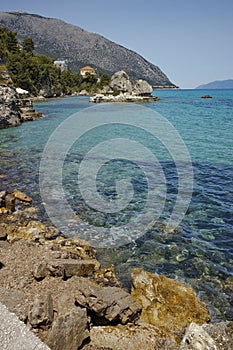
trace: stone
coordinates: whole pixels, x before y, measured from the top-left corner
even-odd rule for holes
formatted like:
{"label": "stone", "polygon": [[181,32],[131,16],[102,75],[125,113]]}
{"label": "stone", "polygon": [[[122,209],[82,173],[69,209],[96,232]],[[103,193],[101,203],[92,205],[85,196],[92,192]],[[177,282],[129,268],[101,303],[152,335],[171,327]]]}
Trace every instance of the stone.
{"label": "stone", "polygon": [[192,288],[176,280],[170,279],[162,275],[155,275],[138,268],[132,269],[132,296],[141,304],[142,308],[141,320],[157,326],[165,327],[171,331],[181,332],[192,322],[200,324],[210,321],[210,315],[204,303],[200,300],[198,298]]}
{"label": "stone", "polygon": [[202,98],[211,98],[213,97],[209,95],[206,95],[202,96]]}
{"label": "stone", "polygon": [[0,226],[0,240],[4,240],[8,237],[7,236],[6,228],[1,225]]}
{"label": "stone", "polygon": [[111,89],[115,92],[126,92],[131,94],[132,92],[132,85],[129,78],[128,74],[125,71],[121,70],[119,71],[118,71],[111,77],[111,81],[109,85]]}
{"label": "stone", "polygon": [[16,189],[14,189],[12,193],[14,195],[15,199],[17,199],[24,202],[31,203],[32,201],[32,199],[27,196],[27,195],[20,191]]}
{"label": "stone", "polygon": [[180,342],[179,338],[175,335],[170,335],[170,337],[166,337],[168,335],[158,328],[154,326],[145,323],[140,325],[132,325],[132,324],[125,326],[121,325],[115,326],[95,326],[91,328],[90,333],[91,340],[90,344],[86,345],[82,350],[97,349],[101,349],[101,347],[113,350],[121,350],[125,349],[130,350],[177,350]]}
{"label": "stone", "polygon": [[27,311],[28,311],[25,305],[25,294],[22,292],[18,290],[14,290],[2,287],[0,289],[0,297],[1,303],[5,305],[9,311],[16,314],[20,320],[24,322],[26,320],[27,316]]}
{"label": "stone", "polygon": [[5,198],[5,208],[10,212],[14,212],[15,210],[15,199],[14,195],[10,194],[7,194]]}
{"label": "stone", "polygon": [[54,321],[51,329],[48,336],[47,340],[45,341],[49,347],[54,350],[75,350],[79,349],[83,342],[89,338],[88,322],[86,309],[82,309],[78,307],[76,307],[63,315],[59,315]]}
{"label": "stone", "polygon": [[132,91],[135,95],[140,96],[151,96],[152,92],[153,92],[153,88],[147,81],[143,80],[139,79],[141,80],[137,80],[134,82]]}
{"label": "stone", "polygon": [[44,237],[48,238],[53,236],[57,234],[58,230],[53,227],[49,226],[47,226],[39,221],[33,220],[29,221],[26,221],[19,226],[20,225],[12,225],[9,228],[7,232],[7,240],[11,243],[21,239],[26,239],[30,240]]}
{"label": "stone", "polygon": [[0,191],[0,208],[3,207],[5,207],[5,198],[7,194],[7,191]]}
{"label": "stone", "polygon": [[120,282],[117,278],[115,274],[114,267],[112,266],[108,267],[110,268],[105,268],[97,270],[94,274],[95,281],[100,285],[103,286],[108,286],[113,287],[113,286],[117,287],[121,287],[122,286]]}
{"label": "stone", "polygon": [[0,85],[0,129],[10,127],[14,127],[19,125],[21,121],[20,111],[17,105],[17,102],[18,96],[15,89],[12,87]]}
{"label": "stone", "polygon": [[216,344],[218,350],[232,350],[233,348],[233,321],[225,321],[227,322],[211,323],[202,325],[202,328],[212,337]]}
{"label": "stone", "polygon": [[75,292],[75,298],[76,302],[79,306],[84,307],[88,309],[92,315],[92,321],[95,323],[120,323],[125,324],[128,322],[132,322],[137,319],[138,319],[141,311],[140,305],[133,299],[131,295],[122,289],[117,287],[102,287],[95,283],[84,278],[80,278],[78,286]]}
{"label": "stone", "polygon": [[[69,257],[76,258],[89,259],[93,259],[95,258],[96,250],[92,247],[90,243],[83,240],[77,237],[67,238],[65,238],[61,236],[60,236],[53,240],[53,243],[54,249],[58,249],[65,253],[68,253],[67,258]],[[96,269],[99,268],[99,264],[97,261]]]}
{"label": "stone", "polygon": [[30,324],[33,328],[41,327],[50,325],[52,323],[53,319],[53,302],[52,298],[50,294],[45,294],[47,295],[37,295],[35,296],[32,304],[30,305],[28,315],[28,320]]}
{"label": "stone", "polygon": [[84,260],[64,259],[55,259],[53,260],[45,261],[34,267],[33,272],[34,277],[39,280],[45,278],[46,276],[61,277],[65,279],[69,278],[73,276],[87,276],[92,274],[96,268],[96,260]]}
{"label": "stone", "polygon": [[220,349],[216,347],[216,344],[212,337],[202,328],[203,327],[194,323],[191,323],[187,329],[183,339],[180,346],[179,350],[210,350],[208,349],[215,350],[220,350]]}

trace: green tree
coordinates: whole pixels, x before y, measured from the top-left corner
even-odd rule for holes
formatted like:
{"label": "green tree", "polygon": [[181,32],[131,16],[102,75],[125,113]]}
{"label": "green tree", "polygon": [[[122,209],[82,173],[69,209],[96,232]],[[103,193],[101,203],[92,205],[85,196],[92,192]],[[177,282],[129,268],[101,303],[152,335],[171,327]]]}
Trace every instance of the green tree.
{"label": "green tree", "polygon": [[33,54],[33,52],[35,48],[34,43],[32,39],[32,38],[29,37],[29,38],[24,39],[22,42],[22,49],[28,53],[32,56]]}

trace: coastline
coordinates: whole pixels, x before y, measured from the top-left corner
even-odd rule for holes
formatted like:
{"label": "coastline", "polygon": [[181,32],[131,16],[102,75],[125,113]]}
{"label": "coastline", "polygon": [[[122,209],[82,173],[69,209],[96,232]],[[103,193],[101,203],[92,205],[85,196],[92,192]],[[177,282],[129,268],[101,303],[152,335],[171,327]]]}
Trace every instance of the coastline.
{"label": "coastline", "polygon": [[[210,321],[209,313],[204,303],[200,300],[189,286],[161,275],[155,275],[138,268],[132,270],[131,292],[123,289],[114,271],[114,267],[101,268],[100,264],[96,259],[95,249],[88,243],[76,237],[70,238],[65,238],[53,227],[45,224],[39,220],[37,210],[28,196],[17,190],[9,194],[1,192],[0,237],[0,289],[1,301],[9,310],[17,315],[29,328],[35,334],[52,349],[61,350],[68,347],[74,349],[109,349],[116,350],[125,348],[126,344],[130,343],[129,349],[138,349],[144,346],[147,350],[158,349],[189,349],[187,338],[192,343],[192,349],[200,349],[195,338],[202,337],[203,345],[202,350],[211,344],[220,350],[232,345],[233,322],[222,322],[218,324],[205,323]],[[78,326],[79,331],[74,333]]]}

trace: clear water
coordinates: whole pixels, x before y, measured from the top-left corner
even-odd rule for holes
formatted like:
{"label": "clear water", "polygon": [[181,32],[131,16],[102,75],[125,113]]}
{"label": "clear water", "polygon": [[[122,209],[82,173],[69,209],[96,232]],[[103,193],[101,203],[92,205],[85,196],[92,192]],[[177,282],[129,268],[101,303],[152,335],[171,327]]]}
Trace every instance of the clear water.
{"label": "clear water", "polygon": [[[142,267],[149,271],[169,276],[190,284],[207,304],[214,320],[233,319],[233,136],[233,90],[192,90],[162,91],[154,91],[155,95],[161,98],[160,102],[146,104],[147,107],[158,112],[167,118],[178,131],[185,142],[191,156],[194,172],[194,190],[189,208],[176,234],[166,233],[162,224],[158,223],[145,234],[130,244],[116,248],[98,249],[98,257],[104,265],[115,264],[117,273],[126,285],[129,280],[130,270],[134,267]],[[46,115],[43,119],[22,124],[20,127],[0,130],[0,174],[5,174],[5,177],[0,176],[1,188],[11,189],[15,187],[24,191],[33,198],[35,203],[39,206],[41,218],[46,221],[48,218],[41,202],[39,187],[39,165],[43,149],[49,137],[59,124],[72,114],[90,106],[87,97],[69,97],[34,104],[36,109]],[[104,196],[115,199],[116,193],[113,182],[116,177],[135,176],[134,187],[136,194],[131,204],[123,214],[107,217],[90,210],[82,200],[76,185],[78,167],[86,151],[95,144],[107,137],[113,136],[118,130],[106,130],[103,134],[96,132],[72,147],[65,163],[63,181],[67,197],[71,204],[76,207],[79,214],[84,220],[91,220],[97,225],[110,225],[133,216],[142,207],[147,187],[143,175],[138,168],[118,160],[105,166],[100,174],[99,190]],[[173,160],[162,148],[157,154],[165,174],[168,188],[163,217],[169,214],[177,193],[177,175]],[[145,138],[145,143],[150,141],[144,135],[132,133],[132,138]],[[201,95],[211,94],[212,99],[202,99]]]}

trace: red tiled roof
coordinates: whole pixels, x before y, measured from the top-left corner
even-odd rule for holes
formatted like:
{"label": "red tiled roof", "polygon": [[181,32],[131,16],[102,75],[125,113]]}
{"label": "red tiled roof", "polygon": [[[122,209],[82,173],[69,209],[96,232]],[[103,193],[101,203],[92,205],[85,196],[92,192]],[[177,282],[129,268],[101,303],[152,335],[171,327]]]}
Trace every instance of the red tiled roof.
{"label": "red tiled roof", "polygon": [[92,71],[95,69],[89,66],[86,66],[82,68],[79,70],[83,70],[88,71],[88,70]]}

